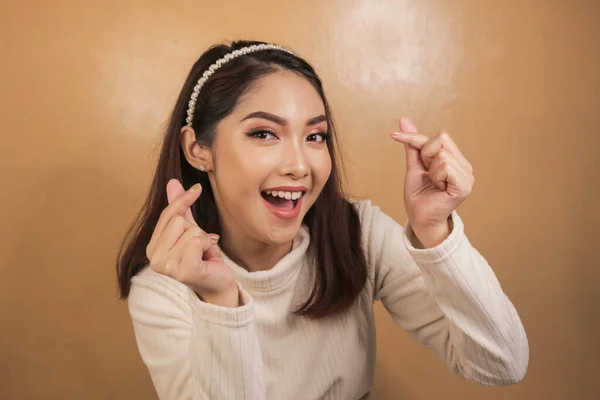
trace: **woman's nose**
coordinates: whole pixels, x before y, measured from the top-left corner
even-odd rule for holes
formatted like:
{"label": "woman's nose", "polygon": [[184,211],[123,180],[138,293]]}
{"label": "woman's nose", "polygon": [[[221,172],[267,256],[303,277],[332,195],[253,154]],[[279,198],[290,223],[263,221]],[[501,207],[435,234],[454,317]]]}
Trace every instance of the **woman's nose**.
{"label": "woman's nose", "polygon": [[300,179],[306,176],[309,170],[308,164],[304,153],[303,144],[296,141],[290,141],[285,146],[285,150],[283,153],[283,157],[281,165],[281,173],[284,175],[290,175],[296,179]]}

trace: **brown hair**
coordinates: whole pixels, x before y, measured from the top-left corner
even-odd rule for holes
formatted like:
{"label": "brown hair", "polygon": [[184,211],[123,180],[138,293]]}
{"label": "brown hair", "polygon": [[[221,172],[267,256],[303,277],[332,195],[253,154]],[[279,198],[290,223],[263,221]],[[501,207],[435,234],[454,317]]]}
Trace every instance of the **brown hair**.
{"label": "brown hair", "polygon": [[[311,236],[311,250],[315,258],[314,285],[307,300],[296,312],[301,315],[318,318],[342,312],[351,307],[366,283],[367,275],[366,260],[361,246],[360,223],[357,211],[343,195],[333,122],[321,82],[312,66],[299,57],[280,50],[264,50],[238,57],[219,68],[202,87],[196,102],[192,124],[198,142],[210,147],[213,143],[218,123],[232,112],[243,95],[262,77],[279,70],[290,70],[307,79],[320,95],[324,105],[330,137],[328,148],[332,162],[331,174],[322,191],[304,219]],[[180,144],[180,132],[185,123],[188,104],[194,86],[203,73],[217,60],[232,51],[261,42],[249,41],[236,41],[229,45],[216,45],[207,50],[194,64],[182,88],[167,126],[156,171],[145,202],[120,247],[117,262],[117,273],[120,296],[123,300],[128,297],[131,286],[131,279],[149,262],[146,256],[146,248],[162,211],[168,204],[166,193],[166,183],[173,178],[179,179],[186,189],[199,182],[203,188],[201,196],[192,207],[192,213],[199,226],[207,232],[221,234],[216,204],[207,174],[192,167],[184,157]]]}

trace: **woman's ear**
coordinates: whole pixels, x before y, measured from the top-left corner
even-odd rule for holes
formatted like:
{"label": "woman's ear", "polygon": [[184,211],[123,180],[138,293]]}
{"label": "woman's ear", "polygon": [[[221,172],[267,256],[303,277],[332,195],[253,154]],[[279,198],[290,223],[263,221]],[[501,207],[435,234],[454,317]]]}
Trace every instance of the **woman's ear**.
{"label": "woman's ear", "polygon": [[212,153],[209,148],[198,143],[196,140],[195,131],[190,127],[186,126],[181,129],[180,141],[185,157],[189,164],[195,168],[203,172],[208,172],[213,170],[213,164]]}

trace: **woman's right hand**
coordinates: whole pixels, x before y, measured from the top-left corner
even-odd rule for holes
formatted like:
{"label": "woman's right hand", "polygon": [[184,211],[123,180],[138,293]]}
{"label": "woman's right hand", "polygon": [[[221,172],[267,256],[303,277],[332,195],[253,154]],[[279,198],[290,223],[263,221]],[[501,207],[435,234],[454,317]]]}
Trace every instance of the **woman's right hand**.
{"label": "woman's right hand", "polygon": [[172,178],[167,185],[167,195],[169,204],[162,212],[146,250],[146,254],[150,262],[151,269],[158,273],[168,276],[190,287],[203,301],[221,306],[232,307],[239,307],[239,291],[232,271],[222,260],[217,244],[218,236],[204,232],[197,224],[192,215],[190,207],[199,198],[202,188],[198,183],[186,192],[178,180]]}

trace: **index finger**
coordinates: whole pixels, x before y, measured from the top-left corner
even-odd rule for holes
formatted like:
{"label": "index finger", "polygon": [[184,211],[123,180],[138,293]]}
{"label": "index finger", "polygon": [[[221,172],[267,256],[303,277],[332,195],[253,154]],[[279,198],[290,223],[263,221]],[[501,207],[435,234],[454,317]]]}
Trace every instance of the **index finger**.
{"label": "index finger", "polygon": [[[171,179],[166,185],[167,199],[169,204],[173,203],[176,199],[185,194],[185,190],[179,180],[175,179]],[[192,224],[197,224],[193,216],[190,207],[182,214],[186,220]]]}
{"label": "index finger", "polygon": [[410,119],[406,117],[401,117],[399,123],[399,131],[392,134],[393,138],[398,141],[402,143],[408,144],[417,149],[421,150],[426,142],[430,140],[428,136],[418,133],[418,130]]}
{"label": "index finger", "polygon": [[393,132],[392,136],[395,140],[405,144],[408,144],[417,149],[420,150],[424,147],[423,146],[431,139],[427,136],[419,133],[413,132]]}
{"label": "index finger", "polygon": [[[185,192],[176,199],[163,210],[158,220],[147,248],[153,249],[157,240],[166,226],[174,215],[178,214],[183,216],[185,213],[198,198],[202,190],[202,186],[198,183]],[[197,225],[194,220],[193,224]]]}

